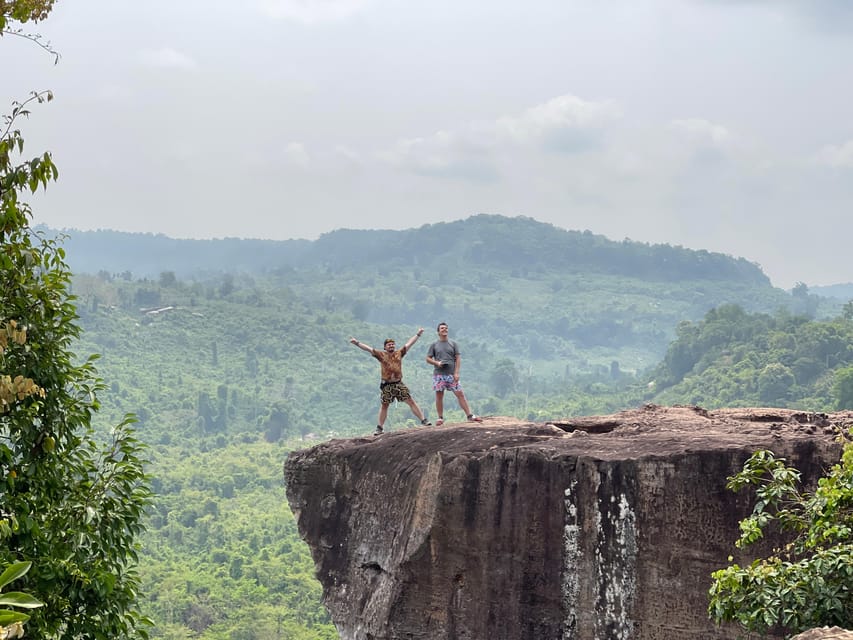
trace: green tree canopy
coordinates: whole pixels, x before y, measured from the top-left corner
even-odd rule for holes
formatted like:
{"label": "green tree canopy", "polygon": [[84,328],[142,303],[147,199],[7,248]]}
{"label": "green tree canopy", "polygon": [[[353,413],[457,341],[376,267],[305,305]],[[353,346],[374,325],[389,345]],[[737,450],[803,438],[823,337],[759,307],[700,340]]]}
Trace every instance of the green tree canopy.
{"label": "green tree canopy", "polygon": [[0,36],[10,20],[21,23],[44,20],[52,10],[55,0],[0,0]]}
{"label": "green tree canopy", "polygon": [[784,400],[795,380],[793,373],[789,368],[779,363],[770,363],[758,374],[758,391],[759,397],[762,402],[776,403]]}
{"label": "green tree canopy", "polygon": [[495,364],[490,377],[491,382],[496,394],[500,397],[504,397],[517,386],[519,379],[519,373],[513,361],[509,359],[501,359]]}
{"label": "green tree canopy", "polygon": [[853,408],[853,365],[836,371],[833,387],[833,394],[836,399],[838,409],[849,409]]}

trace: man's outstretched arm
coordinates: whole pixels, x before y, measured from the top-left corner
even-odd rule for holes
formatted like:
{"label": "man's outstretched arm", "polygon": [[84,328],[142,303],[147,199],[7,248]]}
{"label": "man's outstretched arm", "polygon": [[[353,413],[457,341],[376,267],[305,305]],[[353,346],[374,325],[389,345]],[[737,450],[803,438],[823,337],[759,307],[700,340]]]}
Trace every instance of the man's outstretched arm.
{"label": "man's outstretched arm", "polygon": [[404,348],[407,352],[411,348],[418,339],[423,334],[424,330],[423,328],[419,328],[415,335],[414,335],[405,343]]}
{"label": "man's outstretched arm", "polygon": [[361,349],[370,353],[373,353],[373,348],[369,345],[362,343],[352,336],[348,341]]}

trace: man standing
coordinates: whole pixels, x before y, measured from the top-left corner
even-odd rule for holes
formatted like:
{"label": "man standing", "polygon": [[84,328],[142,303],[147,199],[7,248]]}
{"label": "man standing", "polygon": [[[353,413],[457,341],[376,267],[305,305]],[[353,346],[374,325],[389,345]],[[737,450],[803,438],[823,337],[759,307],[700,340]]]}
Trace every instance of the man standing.
{"label": "man standing", "polygon": [[443,402],[445,390],[451,390],[455,395],[460,407],[464,412],[470,422],[483,422],[480,417],[472,413],[460,384],[461,355],[457,343],[447,337],[449,329],[447,323],[443,322],[437,326],[438,340],[430,345],[427,353],[426,362],[434,366],[433,385],[437,415],[436,426],[444,424],[443,413]]}
{"label": "man standing", "polygon": [[362,343],[352,336],[349,341],[361,349],[368,352],[380,362],[381,368],[380,397],[380,407],[375,435],[383,434],[383,428],[389,406],[393,400],[405,402],[424,426],[430,426],[422,411],[412,397],[408,388],[402,381],[402,359],[412,346],[423,333],[424,329],[420,328],[417,333],[408,340],[401,350],[396,351],[395,341],[389,338],[384,341],[383,351],[377,350],[368,345]]}

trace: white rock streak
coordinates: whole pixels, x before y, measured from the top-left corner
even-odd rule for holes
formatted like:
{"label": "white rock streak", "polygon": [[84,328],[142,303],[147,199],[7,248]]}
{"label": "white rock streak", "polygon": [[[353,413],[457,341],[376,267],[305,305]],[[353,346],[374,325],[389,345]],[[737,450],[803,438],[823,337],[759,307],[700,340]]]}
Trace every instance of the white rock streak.
{"label": "white rock streak", "polygon": [[[631,617],[637,585],[637,570],[638,536],[636,515],[626,494],[622,492],[601,498],[596,502],[598,509],[586,520],[591,526],[585,530],[578,511],[578,482],[574,479],[564,493],[565,519],[563,538],[563,568],[562,595],[565,618],[562,640],[574,640],[579,637],[581,611],[594,611],[595,637],[604,639],[627,640],[632,637],[633,623]],[[593,535],[595,540],[591,574],[583,571],[584,551],[592,540]],[[587,588],[580,584],[580,575],[594,575],[595,584]],[[585,595],[594,598],[594,603],[581,602]],[[599,486],[589,488],[598,493]],[[583,504],[593,504],[588,499]]]}

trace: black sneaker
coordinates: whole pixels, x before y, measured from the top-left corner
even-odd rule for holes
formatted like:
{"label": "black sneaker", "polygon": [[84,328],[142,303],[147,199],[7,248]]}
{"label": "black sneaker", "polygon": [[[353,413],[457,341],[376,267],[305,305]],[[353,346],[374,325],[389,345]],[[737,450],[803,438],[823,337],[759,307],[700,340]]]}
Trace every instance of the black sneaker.
{"label": "black sneaker", "polygon": [[377,425],[374,435],[379,435],[383,434],[383,428],[381,425]]}
{"label": "black sneaker", "polygon": [[421,425],[424,426],[432,426],[432,423],[430,422],[425,418],[421,421]]}

